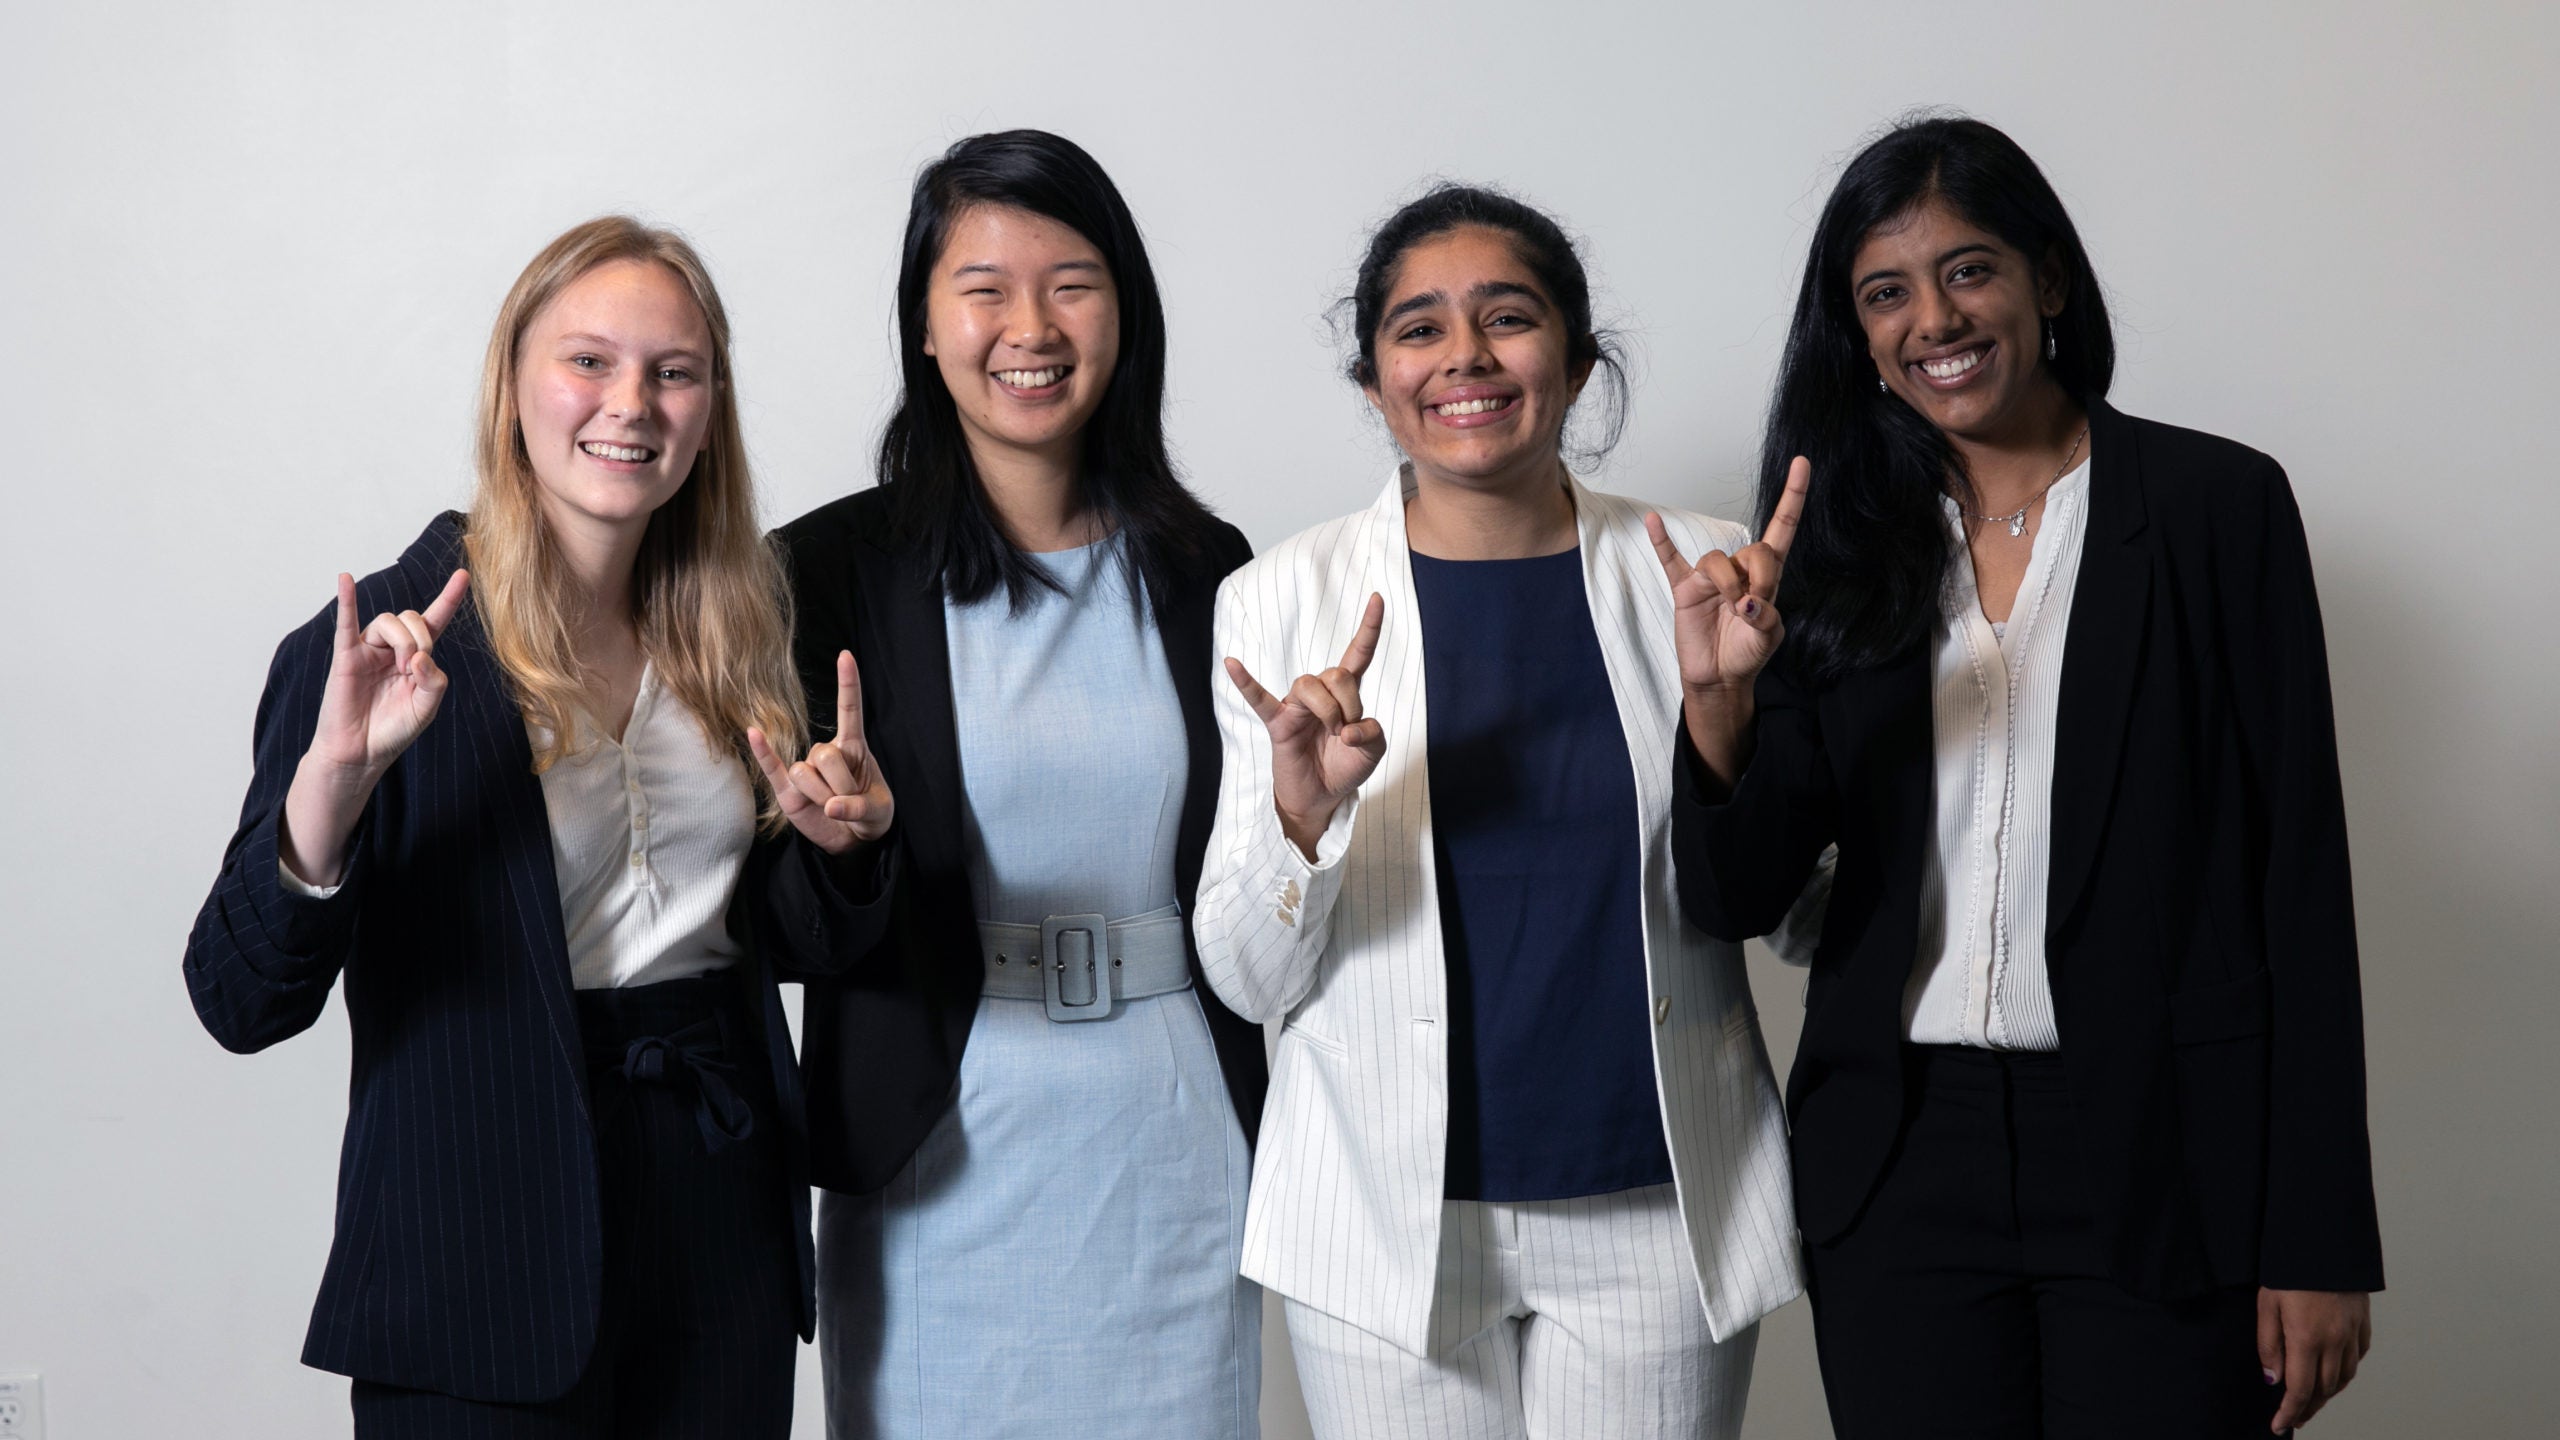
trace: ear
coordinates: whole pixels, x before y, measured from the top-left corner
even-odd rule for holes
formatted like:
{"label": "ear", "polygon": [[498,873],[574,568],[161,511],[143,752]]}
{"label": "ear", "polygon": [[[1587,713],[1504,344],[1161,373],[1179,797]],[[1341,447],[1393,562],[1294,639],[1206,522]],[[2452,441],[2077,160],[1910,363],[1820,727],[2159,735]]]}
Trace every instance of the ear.
{"label": "ear", "polygon": [[2037,271],[2039,309],[2042,316],[2049,319],[2060,315],[2066,306],[2072,279],[2070,267],[2057,248],[2049,248]]}
{"label": "ear", "polygon": [[1594,358],[1582,360],[1574,365],[1569,375],[1568,394],[1568,405],[1575,403],[1596,367],[1598,359]]}
{"label": "ear", "polygon": [[922,353],[928,357],[937,357],[937,352],[931,329],[930,322],[924,328],[922,344]]}

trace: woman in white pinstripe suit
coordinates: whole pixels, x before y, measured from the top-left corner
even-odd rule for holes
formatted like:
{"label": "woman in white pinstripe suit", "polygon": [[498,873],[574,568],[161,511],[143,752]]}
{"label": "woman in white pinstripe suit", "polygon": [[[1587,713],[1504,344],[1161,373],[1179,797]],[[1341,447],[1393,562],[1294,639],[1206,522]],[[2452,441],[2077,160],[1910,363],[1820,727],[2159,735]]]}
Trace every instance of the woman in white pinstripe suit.
{"label": "woman in white pinstripe suit", "polygon": [[[1562,459],[1564,420],[1595,371],[1623,392],[1570,240],[1536,209],[1491,191],[1444,185],[1398,212],[1372,239],[1351,301],[1360,350],[1351,372],[1408,457],[1374,507],[1285,540],[1227,580],[1218,605],[1224,776],[1194,923],[1205,975],[1248,1019],[1284,1019],[1248,1212],[1244,1272],[1282,1294],[1308,1406],[1319,1436],[1729,1436],[1738,1434],[1758,1318],[1799,1292],[1782,1119],[1739,953],[1679,917],[1669,854],[1671,754],[1680,701],[1670,610],[1640,505],[1583,488]],[[1665,511],[1667,530],[1692,551],[1747,541],[1737,525]],[[1258,682],[1297,676],[1282,696]]]}

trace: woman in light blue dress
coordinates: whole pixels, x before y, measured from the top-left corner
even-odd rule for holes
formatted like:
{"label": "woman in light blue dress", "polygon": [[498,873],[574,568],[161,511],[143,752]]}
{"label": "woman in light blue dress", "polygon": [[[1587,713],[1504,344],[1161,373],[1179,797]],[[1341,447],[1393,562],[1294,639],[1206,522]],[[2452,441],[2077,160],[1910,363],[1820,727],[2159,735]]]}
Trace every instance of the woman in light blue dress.
{"label": "woman in light blue dress", "polygon": [[1218,583],[1251,552],[1176,479],[1162,440],[1164,318],[1144,249],[1122,199],[1090,156],[1057,136],[1023,130],[963,140],[918,178],[899,289],[905,392],[881,446],[880,485],[806,515],[782,531],[796,588],[798,660],[814,688],[852,651],[865,687],[863,768],[897,789],[896,821],[875,854],[899,897],[893,932],[853,974],[809,986],[804,1043],[819,1211],[821,1332],[831,1436],[851,1437],[1253,1437],[1257,1432],[1260,1293],[1238,1275],[1252,1131],[1264,1082],[1261,1036],[1200,986],[1186,921],[1215,802],[1220,750],[1211,705],[1211,613]]}

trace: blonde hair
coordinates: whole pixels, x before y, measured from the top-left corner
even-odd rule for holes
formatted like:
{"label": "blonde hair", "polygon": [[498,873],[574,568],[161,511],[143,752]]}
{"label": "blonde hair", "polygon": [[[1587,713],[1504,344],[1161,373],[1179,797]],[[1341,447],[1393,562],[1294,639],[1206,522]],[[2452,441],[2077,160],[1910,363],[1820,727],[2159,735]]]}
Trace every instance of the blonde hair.
{"label": "blonde hair", "polygon": [[[556,539],[542,517],[537,481],[521,429],[516,395],[521,345],[532,320],[567,286],[604,264],[629,259],[662,265],[686,286],[709,329],[714,397],[706,439],[682,488],[650,517],[634,568],[631,601],[639,639],[663,686],[683,703],[712,738],[742,748],[744,728],[755,725],[786,760],[798,756],[805,732],[804,700],[790,656],[791,601],[784,570],[760,527],[734,393],[726,314],[703,261],[683,237],[619,214],[579,224],[550,243],[523,270],[499,310],[486,354],[477,421],[477,487],[465,533],[474,604],[524,717],[548,736],[533,758],[537,774],[579,750],[584,693],[575,645],[575,593]],[[781,824],[775,797],[765,793],[762,819],[769,830]],[[761,766],[748,769],[762,793]]]}

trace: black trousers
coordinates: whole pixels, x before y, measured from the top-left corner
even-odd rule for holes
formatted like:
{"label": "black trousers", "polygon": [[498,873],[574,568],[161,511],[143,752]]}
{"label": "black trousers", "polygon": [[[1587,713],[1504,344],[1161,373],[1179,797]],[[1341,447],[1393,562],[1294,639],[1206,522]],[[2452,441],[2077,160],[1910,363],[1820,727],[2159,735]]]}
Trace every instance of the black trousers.
{"label": "black trousers", "polygon": [[765,1054],[747,1025],[743,987],[724,973],[625,989],[578,992],[579,1015],[587,1053],[602,1193],[604,1241],[602,1310],[596,1347],[576,1388],[556,1401],[529,1405],[492,1404],[359,1381],[353,1387],[354,1434],[365,1440],[788,1440],[797,1345],[797,1275],[780,1131]]}
{"label": "black trousers", "polygon": [[[2060,1056],[1913,1045],[1907,1048],[1909,1111],[1896,1153],[1855,1227],[1832,1244],[1807,1246],[1819,1361],[1834,1428],[1840,1439],[2082,1440],[2086,1437],[2265,1437],[2282,1391],[2265,1383],[2255,1348],[2255,1287],[2236,1287],[2178,1301],[2143,1300],[2108,1279],[2080,1177],[2074,1119]],[[1819,1144],[1820,1135],[1798,1134],[1796,1144]]]}

